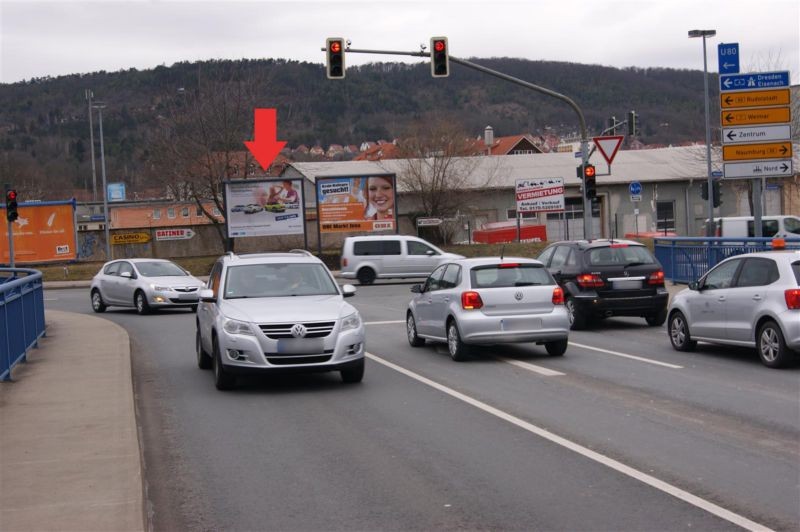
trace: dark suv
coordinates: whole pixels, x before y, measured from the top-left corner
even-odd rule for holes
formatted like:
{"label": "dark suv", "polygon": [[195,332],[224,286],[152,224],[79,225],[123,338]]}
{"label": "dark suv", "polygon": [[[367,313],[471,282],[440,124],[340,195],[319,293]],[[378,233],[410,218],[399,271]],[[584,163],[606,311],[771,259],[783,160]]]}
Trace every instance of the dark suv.
{"label": "dark suv", "polygon": [[564,290],[572,329],[581,329],[592,321],[611,316],[643,316],[650,326],[660,326],[666,321],[669,294],[664,285],[664,275],[661,265],[645,246],[635,241],[602,239],[589,241],[563,241],[552,244],[538,256]]}

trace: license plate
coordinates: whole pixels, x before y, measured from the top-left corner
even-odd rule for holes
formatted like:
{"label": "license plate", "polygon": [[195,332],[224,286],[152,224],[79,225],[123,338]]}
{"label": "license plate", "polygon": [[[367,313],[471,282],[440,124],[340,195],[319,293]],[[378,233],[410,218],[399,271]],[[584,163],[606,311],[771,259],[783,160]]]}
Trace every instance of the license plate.
{"label": "license plate", "polygon": [[179,294],[179,299],[182,300],[194,301],[198,300],[198,296],[195,292],[194,294]]}
{"label": "license plate", "polygon": [[642,289],[642,280],[614,280],[612,284],[613,289],[625,290],[626,289]]}
{"label": "license plate", "polygon": [[321,338],[299,338],[297,339],[284,339],[278,340],[277,348],[277,352],[283,354],[318,354],[323,352],[324,348],[324,340]]}

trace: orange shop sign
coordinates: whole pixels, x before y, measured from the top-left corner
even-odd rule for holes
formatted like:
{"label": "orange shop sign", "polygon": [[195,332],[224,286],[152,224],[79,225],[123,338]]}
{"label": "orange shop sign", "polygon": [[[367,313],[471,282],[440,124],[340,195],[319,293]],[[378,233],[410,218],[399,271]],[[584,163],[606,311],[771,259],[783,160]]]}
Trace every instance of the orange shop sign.
{"label": "orange shop sign", "polygon": [[[27,263],[31,264],[49,262],[76,260],[77,256],[75,225],[75,205],[73,201],[57,202],[20,203],[18,209],[19,217],[11,223],[14,241],[14,254],[15,264]],[[2,230],[0,237],[0,248],[2,255],[2,261],[6,264],[10,264],[7,230]]]}

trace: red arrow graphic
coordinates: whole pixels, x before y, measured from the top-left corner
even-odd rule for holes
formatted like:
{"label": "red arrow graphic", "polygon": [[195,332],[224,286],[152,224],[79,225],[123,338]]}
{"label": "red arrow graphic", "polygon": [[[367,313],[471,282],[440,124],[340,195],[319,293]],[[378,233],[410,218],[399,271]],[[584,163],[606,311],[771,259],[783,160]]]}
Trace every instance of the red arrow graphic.
{"label": "red arrow graphic", "polygon": [[286,141],[277,141],[277,116],[276,109],[272,108],[255,108],[254,141],[244,141],[246,146],[265,171],[269,168],[271,164],[286,144]]}

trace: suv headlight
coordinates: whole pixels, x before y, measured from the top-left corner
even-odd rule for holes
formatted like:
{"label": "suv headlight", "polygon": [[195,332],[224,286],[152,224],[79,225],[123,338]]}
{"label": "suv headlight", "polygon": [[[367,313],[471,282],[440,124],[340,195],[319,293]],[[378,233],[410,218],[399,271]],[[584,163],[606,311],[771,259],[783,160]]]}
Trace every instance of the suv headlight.
{"label": "suv headlight", "polygon": [[361,321],[358,311],[343,318],[342,322],[342,326],[341,330],[345,331],[353,329],[357,329],[360,325]]}
{"label": "suv headlight", "polygon": [[151,288],[155,291],[168,291],[172,289],[170,287],[152,284],[151,283]]}
{"label": "suv headlight", "polygon": [[251,328],[249,323],[237,320],[231,319],[227,319],[224,323],[223,328],[227,333],[231,334],[254,335]]}

